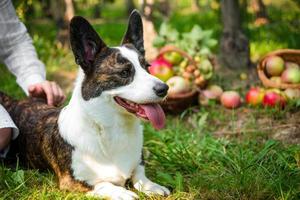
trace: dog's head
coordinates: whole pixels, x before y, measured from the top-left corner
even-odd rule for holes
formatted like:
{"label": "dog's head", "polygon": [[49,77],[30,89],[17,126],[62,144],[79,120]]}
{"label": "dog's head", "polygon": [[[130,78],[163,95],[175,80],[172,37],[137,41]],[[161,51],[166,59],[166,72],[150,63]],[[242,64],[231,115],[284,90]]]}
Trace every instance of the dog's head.
{"label": "dog's head", "polygon": [[158,102],[162,101],[167,94],[168,86],[160,80],[146,72],[149,65],[145,59],[145,54],[143,38],[143,29],[141,16],[137,11],[133,11],[130,16],[127,30],[122,41],[121,46],[112,48],[107,46],[88,22],[88,21],[81,17],[75,17],[71,20],[70,27],[70,33],[71,45],[75,58],[76,63],[81,66],[84,73],[84,78],[81,87],[81,93],[84,100],[87,101],[94,100],[103,96],[111,98],[116,105],[122,108],[121,111],[126,111],[146,120],[150,120],[154,127],[158,129],[164,127],[165,116]]}

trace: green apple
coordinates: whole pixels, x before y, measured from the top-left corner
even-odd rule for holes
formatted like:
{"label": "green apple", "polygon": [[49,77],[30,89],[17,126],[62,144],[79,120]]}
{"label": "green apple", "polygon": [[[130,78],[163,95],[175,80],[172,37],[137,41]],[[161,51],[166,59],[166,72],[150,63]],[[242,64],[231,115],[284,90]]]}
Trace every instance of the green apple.
{"label": "green apple", "polygon": [[180,76],[173,76],[175,77],[171,77],[166,83],[169,87],[168,94],[170,95],[175,94],[182,93],[190,91],[190,84],[187,80]]}
{"label": "green apple", "polygon": [[183,58],[180,53],[176,52],[168,52],[164,54],[163,53],[163,58],[167,61],[174,65],[176,65],[180,63]]}
{"label": "green apple", "polygon": [[287,69],[282,73],[281,78],[283,82],[287,83],[291,83],[295,84],[300,83],[300,70],[296,68],[289,68]]}

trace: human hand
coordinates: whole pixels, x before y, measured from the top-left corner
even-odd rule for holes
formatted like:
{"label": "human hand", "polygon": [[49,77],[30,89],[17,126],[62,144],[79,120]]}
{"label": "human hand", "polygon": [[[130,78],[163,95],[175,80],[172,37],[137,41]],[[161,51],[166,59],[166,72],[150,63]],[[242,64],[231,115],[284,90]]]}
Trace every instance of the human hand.
{"label": "human hand", "polygon": [[48,101],[47,102],[48,105],[52,105],[57,106],[64,102],[64,101],[66,98],[62,90],[57,84],[58,83],[47,81],[46,79],[46,81],[39,83],[31,85],[28,87],[29,95],[32,97],[38,97],[43,98]]}

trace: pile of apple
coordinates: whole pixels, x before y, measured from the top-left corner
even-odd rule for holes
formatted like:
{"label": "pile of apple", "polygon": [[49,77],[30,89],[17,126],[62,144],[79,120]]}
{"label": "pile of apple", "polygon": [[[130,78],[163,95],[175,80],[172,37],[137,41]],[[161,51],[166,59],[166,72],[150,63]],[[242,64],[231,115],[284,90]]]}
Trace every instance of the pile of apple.
{"label": "pile of apple", "polygon": [[298,64],[293,62],[285,62],[281,57],[277,56],[271,56],[267,58],[265,68],[265,72],[270,79],[278,84],[283,83],[293,84],[297,84],[300,83],[300,69]]}
{"label": "pile of apple", "polygon": [[222,103],[220,104],[227,108],[232,109],[239,107],[241,104],[242,100],[238,92],[231,90],[227,91],[223,91],[223,90],[220,86],[216,85],[208,85],[206,89],[201,91],[199,95],[199,104],[202,105],[208,105],[210,101],[218,102]]}
{"label": "pile of apple", "polygon": [[278,89],[266,89],[258,87],[252,87],[247,93],[245,99],[247,104],[254,106],[262,105],[265,106],[273,107],[278,106],[283,108],[286,104],[289,101],[293,101],[299,99],[300,99],[300,89],[297,89],[289,88],[283,91]]}
{"label": "pile of apple", "polygon": [[[258,87],[253,87],[245,94],[245,101],[248,105],[257,106],[261,105],[265,107],[277,107],[284,108],[287,102],[295,100],[300,99],[300,89],[295,89],[289,88],[283,91],[276,89],[266,89]],[[209,85],[206,89],[201,91],[199,95],[199,103],[202,105],[208,105],[210,101],[220,102],[224,107],[231,109],[239,107],[242,103],[242,99],[239,93],[235,91],[224,91],[220,86],[216,85]]]}
{"label": "pile of apple", "polygon": [[188,92],[192,90],[193,86],[203,87],[208,80],[212,78],[213,72],[213,67],[211,63],[208,59],[201,58],[197,55],[194,59],[197,64],[196,66],[191,64],[188,59],[184,57],[178,52],[173,51],[171,52],[167,52],[161,55],[155,60],[151,64],[149,68],[149,72],[153,75],[165,82],[169,87],[168,95],[170,95]]}

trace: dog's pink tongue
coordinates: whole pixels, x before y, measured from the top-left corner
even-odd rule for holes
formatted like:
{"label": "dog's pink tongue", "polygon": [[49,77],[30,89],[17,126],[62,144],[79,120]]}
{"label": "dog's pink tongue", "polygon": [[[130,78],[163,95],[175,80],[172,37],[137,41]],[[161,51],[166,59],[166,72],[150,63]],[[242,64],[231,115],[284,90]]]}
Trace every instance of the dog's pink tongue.
{"label": "dog's pink tongue", "polygon": [[144,109],[145,113],[150,121],[154,128],[158,130],[164,128],[165,124],[165,114],[160,105],[158,104],[142,104],[144,105],[139,105]]}

